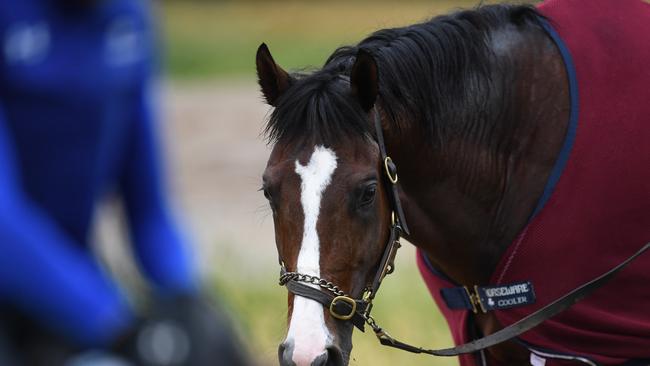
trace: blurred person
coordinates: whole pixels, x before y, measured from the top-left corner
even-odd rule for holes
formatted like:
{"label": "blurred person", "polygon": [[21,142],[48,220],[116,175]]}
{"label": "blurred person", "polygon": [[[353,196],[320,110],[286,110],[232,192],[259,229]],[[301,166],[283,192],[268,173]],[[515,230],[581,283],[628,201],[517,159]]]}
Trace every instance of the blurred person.
{"label": "blurred person", "polygon": [[[143,0],[5,0],[0,3],[0,362],[4,365],[98,365],[109,358],[126,362],[113,365],[233,365],[246,363],[226,318],[203,300],[189,251],[167,204],[156,137],[156,107],[152,96],[156,67],[154,34],[149,5]],[[134,256],[154,289],[153,309],[142,317],[132,310],[117,285],[106,275],[89,249],[89,231],[98,201],[115,191],[124,201]]]}

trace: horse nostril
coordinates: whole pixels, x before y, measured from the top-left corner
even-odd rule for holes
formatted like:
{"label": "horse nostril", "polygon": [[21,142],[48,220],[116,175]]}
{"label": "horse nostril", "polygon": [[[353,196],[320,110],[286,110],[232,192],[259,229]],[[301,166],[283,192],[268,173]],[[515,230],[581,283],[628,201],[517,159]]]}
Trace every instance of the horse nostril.
{"label": "horse nostril", "polygon": [[281,366],[296,366],[292,359],[293,353],[293,342],[288,341],[281,344],[278,349],[278,354],[279,362]]}
{"label": "horse nostril", "polygon": [[326,348],[327,354],[326,352],[327,358],[326,357],[327,362],[322,365],[330,366],[342,366],[344,365],[343,356],[342,352],[339,347],[332,345],[333,346],[329,346]]}
{"label": "horse nostril", "polygon": [[311,366],[342,366],[344,365],[342,353],[340,349],[336,346],[331,345],[326,348],[326,352],[317,357],[313,362],[312,360]]}
{"label": "horse nostril", "polygon": [[310,366],[325,366],[329,365],[328,358],[328,353],[322,353],[322,354],[312,361]]}

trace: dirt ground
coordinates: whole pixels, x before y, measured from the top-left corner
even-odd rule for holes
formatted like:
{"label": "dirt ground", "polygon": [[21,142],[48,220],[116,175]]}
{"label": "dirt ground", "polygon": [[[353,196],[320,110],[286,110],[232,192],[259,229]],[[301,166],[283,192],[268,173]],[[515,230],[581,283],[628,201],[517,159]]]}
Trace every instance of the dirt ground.
{"label": "dirt ground", "polygon": [[[165,167],[171,201],[175,213],[188,237],[198,263],[208,285],[215,279],[229,281],[268,278],[271,284],[278,272],[272,218],[264,197],[258,190],[261,186],[261,177],[270,151],[261,133],[268,108],[263,102],[253,81],[169,83],[162,89],[161,104],[163,155],[167,163]],[[104,259],[110,271],[122,281],[136,286],[140,283],[128,247],[128,241],[119,206],[111,202],[100,208],[95,231],[95,244],[100,257]]]}
{"label": "dirt ground", "polygon": [[168,171],[171,181],[171,188],[185,224],[194,240],[200,264],[208,272],[226,272],[218,269],[236,270],[239,275],[259,275],[257,271],[275,264],[275,249],[273,235],[272,219],[262,194],[258,190],[261,185],[261,176],[270,151],[261,134],[264,119],[269,109],[263,102],[256,84],[252,81],[224,82],[179,83],[167,85],[164,96],[165,139],[170,165]]}

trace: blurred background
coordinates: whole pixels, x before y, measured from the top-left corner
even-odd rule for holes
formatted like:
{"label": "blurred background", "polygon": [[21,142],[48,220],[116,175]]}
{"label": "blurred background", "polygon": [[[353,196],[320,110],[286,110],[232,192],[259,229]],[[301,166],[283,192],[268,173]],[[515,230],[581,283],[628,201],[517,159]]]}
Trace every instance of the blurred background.
{"label": "blurred background", "polygon": [[[277,62],[288,70],[319,67],[336,47],[357,42],[376,29],[411,24],[451,10],[476,6],[479,1],[421,1],[417,2],[333,1],[243,1],[168,0],[157,3],[166,62],[162,104],[166,147],[171,166],[168,170],[175,202],[180,211],[187,230],[193,238],[203,271],[239,323],[240,332],[260,365],[277,365],[277,346],[283,339],[286,329],[287,290],[277,285],[279,271],[274,241],[272,216],[260,191],[261,177],[270,149],[260,132],[270,108],[263,103],[255,78],[255,52],[261,42],[267,43]],[[396,272],[386,280],[376,301],[375,318],[397,338],[428,347],[450,346],[452,342],[446,326],[417,272],[413,247],[407,244],[400,250]],[[355,331],[351,365],[457,365],[456,360],[415,355],[379,346],[372,332],[365,334]],[[120,223],[112,220],[110,204],[101,216],[98,234],[100,243],[114,242],[113,237],[121,234]],[[130,273],[118,267],[129,266],[124,261],[111,260],[119,272]],[[105,249],[107,257],[119,257],[120,253]]]}

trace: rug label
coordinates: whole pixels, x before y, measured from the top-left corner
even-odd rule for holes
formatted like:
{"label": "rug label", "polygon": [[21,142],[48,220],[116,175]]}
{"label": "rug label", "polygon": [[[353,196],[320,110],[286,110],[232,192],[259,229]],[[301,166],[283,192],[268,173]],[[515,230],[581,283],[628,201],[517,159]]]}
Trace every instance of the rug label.
{"label": "rug label", "polygon": [[532,283],[529,281],[521,282],[496,286],[484,287],[477,288],[479,297],[484,308],[488,311],[505,309],[533,304],[536,299]]}

